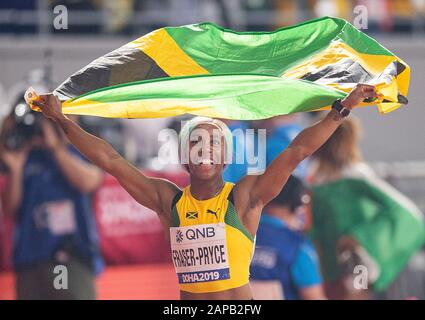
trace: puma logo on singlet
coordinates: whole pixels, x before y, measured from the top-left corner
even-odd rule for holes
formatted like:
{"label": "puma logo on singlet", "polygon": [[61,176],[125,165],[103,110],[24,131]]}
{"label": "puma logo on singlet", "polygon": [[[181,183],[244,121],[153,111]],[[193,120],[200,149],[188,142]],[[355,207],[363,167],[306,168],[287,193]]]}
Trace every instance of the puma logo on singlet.
{"label": "puma logo on singlet", "polygon": [[218,219],[217,213],[220,211],[220,207],[217,211],[214,211],[210,209],[207,209],[207,213],[212,214]]}

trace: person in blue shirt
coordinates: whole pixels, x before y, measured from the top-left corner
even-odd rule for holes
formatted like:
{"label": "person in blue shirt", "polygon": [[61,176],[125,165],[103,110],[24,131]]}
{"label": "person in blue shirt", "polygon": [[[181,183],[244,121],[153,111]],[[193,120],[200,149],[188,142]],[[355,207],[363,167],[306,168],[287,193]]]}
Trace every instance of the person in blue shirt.
{"label": "person in blue shirt", "polygon": [[303,213],[309,201],[308,190],[301,180],[292,175],[280,193],[266,208],[262,215],[257,233],[255,252],[250,267],[251,280],[255,299],[274,299],[297,300],[326,299],[322,285],[317,254],[312,244],[301,232],[303,225]]}
{"label": "person in blue shirt", "polygon": [[[266,167],[284,150],[303,129],[301,123],[300,114],[293,114],[289,115],[284,115],[265,120],[268,125],[266,125],[267,129],[266,163]],[[308,165],[308,161],[304,160],[298,165],[293,174],[299,178],[304,179],[307,173]]]}
{"label": "person in blue shirt", "polygon": [[17,299],[95,299],[94,276],[104,266],[99,252],[98,239],[93,215],[90,195],[102,182],[102,174],[100,170],[85,160],[77,150],[69,145],[55,127],[54,123],[28,111],[16,109],[14,113],[28,119],[21,119],[12,113],[5,121],[2,126],[0,158],[7,171],[7,185],[2,196],[2,207],[4,212],[15,217],[14,252],[14,266],[16,273]]}
{"label": "person in blue shirt", "polygon": [[[231,164],[227,165],[223,176],[225,181],[236,183],[243,177],[248,174],[248,168],[259,173],[263,172],[271,163],[291,142],[303,129],[300,123],[300,114],[278,116],[265,120],[253,121],[251,124],[246,121],[231,121],[227,120],[226,122],[233,135],[233,150],[234,158]],[[293,174],[303,179],[306,177],[308,162],[305,160],[299,164]],[[263,152],[259,135],[259,129],[266,129],[265,154],[260,154]],[[257,163],[248,163],[248,153],[253,154],[256,158],[265,157],[264,161],[257,160]],[[239,152],[243,152],[243,163],[236,163],[236,156]],[[254,130],[253,135],[249,136],[246,130],[250,128]],[[240,135],[235,133],[239,131],[246,138],[242,139]]]}

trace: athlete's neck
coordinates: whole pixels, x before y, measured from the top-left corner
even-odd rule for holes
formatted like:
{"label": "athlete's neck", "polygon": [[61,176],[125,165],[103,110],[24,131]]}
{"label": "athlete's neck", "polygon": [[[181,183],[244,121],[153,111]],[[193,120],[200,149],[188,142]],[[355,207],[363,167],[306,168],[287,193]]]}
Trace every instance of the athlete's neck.
{"label": "athlete's neck", "polygon": [[218,176],[218,177],[207,181],[205,180],[196,179],[195,177],[191,177],[190,191],[193,197],[198,200],[204,200],[209,199],[217,195],[222,189],[224,185],[224,181],[222,176]]}

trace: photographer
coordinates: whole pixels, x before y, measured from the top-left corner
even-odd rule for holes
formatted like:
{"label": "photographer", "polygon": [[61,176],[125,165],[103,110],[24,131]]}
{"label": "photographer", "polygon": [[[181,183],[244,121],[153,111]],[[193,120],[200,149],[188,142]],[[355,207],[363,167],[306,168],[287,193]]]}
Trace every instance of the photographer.
{"label": "photographer", "polygon": [[[80,155],[76,149],[70,146],[55,124],[32,111],[23,103],[18,103],[3,123],[0,139],[0,159],[7,172],[7,186],[1,198],[4,212],[15,217],[14,264],[16,272],[17,299],[95,299],[94,274],[102,268],[102,261],[98,251],[98,242],[94,219],[92,215],[90,194],[98,187],[102,180],[102,173],[94,166],[90,164]],[[58,271],[54,269],[58,265],[64,265],[67,269],[66,279],[61,278],[62,289],[57,286]]]}

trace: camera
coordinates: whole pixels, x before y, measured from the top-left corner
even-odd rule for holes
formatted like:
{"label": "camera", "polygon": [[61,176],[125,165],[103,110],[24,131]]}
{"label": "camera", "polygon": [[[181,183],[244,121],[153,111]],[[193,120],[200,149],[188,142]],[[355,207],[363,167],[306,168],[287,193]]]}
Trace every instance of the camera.
{"label": "camera", "polygon": [[11,115],[13,119],[14,125],[9,131],[5,133],[4,138],[4,147],[8,150],[14,151],[22,149],[23,146],[35,136],[42,135],[42,131],[41,126],[42,116],[38,113],[30,109],[28,105],[23,101],[19,101],[12,110],[12,114]]}

